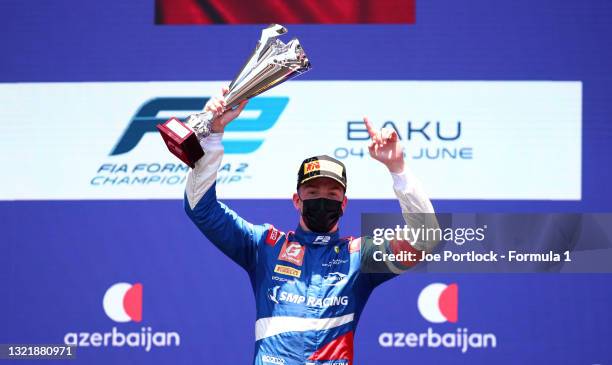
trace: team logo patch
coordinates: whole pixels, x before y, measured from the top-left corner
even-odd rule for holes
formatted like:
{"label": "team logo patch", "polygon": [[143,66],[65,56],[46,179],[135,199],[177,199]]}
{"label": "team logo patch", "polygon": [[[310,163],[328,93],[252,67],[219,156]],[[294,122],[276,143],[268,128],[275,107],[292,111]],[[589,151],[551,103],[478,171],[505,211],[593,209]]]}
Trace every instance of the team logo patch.
{"label": "team logo patch", "polygon": [[281,260],[286,261],[298,266],[302,266],[303,260],[304,255],[306,247],[296,242],[291,242],[285,241],[281,249],[278,259]]}
{"label": "team logo patch", "polygon": [[291,267],[277,264],[275,267],[274,272],[281,274],[286,275],[292,276],[298,278],[301,276],[301,270],[296,269]]}
{"label": "team logo patch", "polygon": [[268,230],[265,240],[266,244],[273,246],[281,239],[282,235],[282,233],[273,226],[271,226]]}

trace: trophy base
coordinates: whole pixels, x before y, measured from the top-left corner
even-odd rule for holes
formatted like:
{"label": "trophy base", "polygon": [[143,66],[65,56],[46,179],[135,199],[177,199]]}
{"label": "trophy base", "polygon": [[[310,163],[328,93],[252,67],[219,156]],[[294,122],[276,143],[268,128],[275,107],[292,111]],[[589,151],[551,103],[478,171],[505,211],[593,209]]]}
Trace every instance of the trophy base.
{"label": "trophy base", "polygon": [[176,118],[172,118],[163,123],[156,126],[162,137],[169,151],[190,167],[194,168],[196,161],[204,156],[204,152],[194,131],[186,125]]}

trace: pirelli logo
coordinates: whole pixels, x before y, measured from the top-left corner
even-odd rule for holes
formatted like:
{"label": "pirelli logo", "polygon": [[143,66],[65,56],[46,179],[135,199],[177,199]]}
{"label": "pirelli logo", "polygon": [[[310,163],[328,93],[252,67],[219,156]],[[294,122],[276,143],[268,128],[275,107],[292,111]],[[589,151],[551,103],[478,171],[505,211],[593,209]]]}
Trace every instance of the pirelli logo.
{"label": "pirelli logo", "polygon": [[296,269],[288,266],[276,264],[274,271],[275,272],[280,274],[292,276],[298,278],[301,276],[301,270]]}
{"label": "pirelli logo", "polygon": [[320,170],[320,165],[319,161],[312,161],[314,162],[310,162],[304,165],[304,174],[308,174],[310,172],[316,171]]}
{"label": "pirelli logo", "polygon": [[343,168],[341,165],[335,162],[327,160],[317,160],[304,164],[304,175],[316,171],[325,170],[337,174],[338,176],[342,176]]}

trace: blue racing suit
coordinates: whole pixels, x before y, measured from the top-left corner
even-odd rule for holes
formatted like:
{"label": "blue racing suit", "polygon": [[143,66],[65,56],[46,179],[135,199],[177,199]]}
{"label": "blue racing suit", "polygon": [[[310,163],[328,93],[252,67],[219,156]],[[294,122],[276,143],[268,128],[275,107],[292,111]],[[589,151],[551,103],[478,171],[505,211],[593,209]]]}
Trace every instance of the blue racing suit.
{"label": "blue racing suit", "polygon": [[[206,153],[189,173],[185,195],[185,208],[188,215],[209,240],[225,254],[248,272],[256,300],[255,349],[254,364],[328,364],[341,365],[353,363],[353,337],[360,315],[371,292],[378,285],[395,274],[367,274],[360,271],[362,240],[349,237],[340,237],[338,231],[327,234],[319,234],[303,230],[300,226],[293,232],[282,232],[270,224],[254,225],[246,221],[225,205],[217,200],[215,179],[223,155],[222,134],[211,134],[202,145]],[[393,175],[394,189],[404,213],[433,213],[433,208],[417,181],[406,174]],[[429,251],[430,247],[419,247],[417,242],[416,248]]]}

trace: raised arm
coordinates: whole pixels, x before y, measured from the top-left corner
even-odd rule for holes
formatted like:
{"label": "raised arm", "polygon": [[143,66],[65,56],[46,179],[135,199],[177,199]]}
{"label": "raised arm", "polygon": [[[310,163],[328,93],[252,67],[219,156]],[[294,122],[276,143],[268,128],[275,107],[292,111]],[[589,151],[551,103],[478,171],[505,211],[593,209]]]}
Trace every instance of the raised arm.
{"label": "raised arm", "polygon": [[[438,228],[438,223],[434,213],[434,208],[417,178],[405,165],[403,148],[398,141],[397,133],[391,129],[385,128],[379,131],[375,131],[368,119],[364,118],[365,125],[371,138],[368,148],[371,157],[385,165],[391,174],[395,194],[399,201],[404,221],[408,227],[419,228]],[[386,274],[377,274],[371,275],[371,280],[375,286],[395,275],[403,272],[413,266],[416,262],[393,262],[389,261],[378,263],[370,259],[375,251],[382,251],[386,253],[412,252],[417,261],[423,252],[431,252],[438,241],[419,241],[411,242],[399,240],[386,241],[383,245],[373,245],[371,239],[364,237],[360,243],[362,250],[362,255],[367,255],[365,262],[366,267],[361,268],[366,271]]]}
{"label": "raised arm", "polygon": [[[400,204],[404,219],[407,225],[411,227],[420,227],[422,223],[426,228],[437,228],[438,225],[434,215],[434,209],[421,184],[416,177],[405,165],[403,148],[398,141],[397,133],[393,129],[385,128],[379,131],[374,130],[368,118],[364,116],[364,122],[371,138],[370,143],[368,147],[371,157],[385,165],[391,174],[393,181],[393,187]],[[417,242],[410,243],[415,249],[430,252],[437,242]]]}
{"label": "raised arm", "polygon": [[[391,172],[394,192],[399,202],[404,220],[408,227],[438,228],[438,224],[433,207],[419,180],[408,168],[404,168],[403,172],[399,173]],[[438,242],[436,241],[417,241],[410,244],[419,251],[431,252]]]}
{"label": "raised arm", "polygon": [[[189,217],[211,242],[234,261],[250,272],[255,266],[257,243],[267,230],[267,226],[255,226],[243,219],[224,204],[218,201],[216,195],[216,181],[217,173],[223,157],[223,146],[221,142],[223,135],[223,130],[226,125],[238,116],[247,102],[242,103],[236,110],[224,111],[225,103],[222,96],[213,98],[206,104],[205,111],[214,111],[218,116],[213,123],[213,133],[201,143],[205,154],[195,165],[188,175],[185,193],[185,209]],[[223,89],[223,94],[227,94],[227,89]]]}

